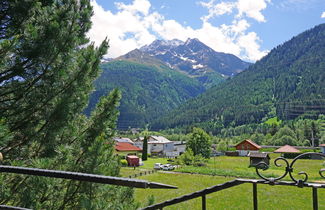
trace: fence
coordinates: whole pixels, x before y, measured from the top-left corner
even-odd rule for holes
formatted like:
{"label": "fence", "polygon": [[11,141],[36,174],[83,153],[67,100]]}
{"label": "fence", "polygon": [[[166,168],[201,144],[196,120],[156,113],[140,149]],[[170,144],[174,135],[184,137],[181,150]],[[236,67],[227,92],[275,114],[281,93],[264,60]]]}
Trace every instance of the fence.
{"label": "fence", "polygon": [[[95,183],[108,184],[114,185],[125,186],[137,188],[145,188],[168,189],[174,189],[178,187],[154,182],[149,182],[144,180],[132,179],[125,178],[119,177],[106,176],[91,174],[72,172],[54,170],[50,170],[33,168],[10,166],[0,165],[0,172],[20,174],[48,177],[55,178],[59,178],[73,180],[89,182]],[[3,205],[0,205],[0,209],[25,209],[23,208]]]}
{"label": "fence", "polygon": [[[272,182],[263,180],[247,179],[236,179],[231,181],[211,187],[189,194],[178,197],[161,203],[156,204],[143,208],[143,210],[162,209],[165,207],[173,205],[180,203],[200,197],[201,197],[202,201],[202,210],[206,210],[206,195],[208,194],[217,192],[246,183],[252,183],[253,191],[252,201],[254,210],[258,210],[258,206],[257,185],[260,184],[279,185],[294,186],[298,186],[296,183],[292,182],[278,181],[280,182]],[[303,183],[303,185],[298,187],[308,187],[312,188],[313,206],[313,210],[318,210],[318,201],[317,188],[325,188],[325,184],[307,183]]]}
{"label": "fence", "polygon": [[145,171],[135,174],[128,176],[128,178],[134,178],[145,175],[150,174],[152,174],[156,172],[156,170],[151,170],[149,171]]}
{"label": "fence", "polygon": [[[160,203],[156,204],[143,208],[143,210],[159,209],[163,209],[165,207],[173,205],[197,198],[201,196],[202,202],[202,210],[206,210],[206,195],[212,193],[224,190],[233,187],[246,183],[251,183],[253,188],[253,196],[252,200],[253,204],[253,209],[256,210],[258,209],[257,185],[260,184],[277,185],[294,186],[302,188],[303,187],[307,187],[312,188],[312,205],[314,210],[318,210],[318,188],[325,188],[325,184],[315,183],[308,183],[308,174],[305,172],[298,173],[305,176],[303,180],[294,178],[293,174],[293,167],[297,160],[302,159],[307,156],[317,155],[318,156],[325,157],[325,154],[311,152],[302,154],[293,159],[293,160],[290,164],[285,158],[281,157],[274,160],[274,164],[279,167],[280,166],[279,161],[285,162],[286,167],[284,172],[281,176],[274,178],[268,178],[262,175],[258,170],[268,170],[269,165],[263,162],[256,165],[256,172],[259,177],[263,179],[259,180],[253,179],[237,179],[221,184],[198,191]],[[325,169],[321,169],[319,172],[320,176],[325,179]],[[292,181],[279,181],[288,175]]]}

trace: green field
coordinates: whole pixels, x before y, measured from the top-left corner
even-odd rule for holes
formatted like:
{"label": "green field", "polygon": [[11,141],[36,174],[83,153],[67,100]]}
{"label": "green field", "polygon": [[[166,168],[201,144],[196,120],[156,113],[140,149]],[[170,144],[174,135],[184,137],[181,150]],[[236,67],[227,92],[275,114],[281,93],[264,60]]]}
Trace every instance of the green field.
{"label": "green field", "polygon": [[[246,178],[258,178],[255,171],[255,168],[249,168],[249,157],[235,157],[221,156],[219,157],[211,158],[205,167],[184,166],[182,168],[175,170],[181,172],[194,173],[212,175],[218,175],[235,177]],[[293,167],[296,174],[302,171],[308,172],[309,177],[309,181],[321,180],[321,177],[319,175],[319,171],[323,166],[324,161],[320,160],[312,160],[302,159],[295,162]],[[269,169],[265,171],[262,171],[263,175],[271,177],[281,176],[285,170],[285,163],[281,161],[277,162],[283,165],[283,167],[276,167],[273,163],[275,158],[279,157],[279,154],[270,154],[271,159],[270,162],[271,164]],[[297,174],[297,180],[299,177]],[[291,161],[289,159],[289,164]]]}
{"label": "green field", "polygon": [[[141,179],[152,181],[178,186],[179,189],[172,189],[168,190],[164,189],[135,189],[135,198],[141,205],[141,207],[147,206],[149,196],[153,195],[155,199],[154,203],[165,201],[173,198],[212,186],[235,179],[228,177],[212,176],[192,174],[178,174],[158,173],[141,177]],[[286,209],[312,209],[312,188],[304,188],[280,186],[258,185],[258,203],[259,209]],[[252,184],[244,184],[238,186],[207,195],[207,209],[252,209]],[[163,209],[201,209],[201,198],[192,200],[169,207]],[[318,191],[319,209],[325,209],[325,189],[319,189]]]}
{"label": "green field", "polygon": [[[135,189],[135,195],[136,201],[140,203],[142,207],[147,206],[149,197],[154,197],[154,203],[165,201],[176,197],[232,180],[237,177],[246,178],[257,178],[254,168],[248,168],[249,160],[247,157],[219,157],[215,158],[211,158],[206,167],[184,167],[178,170],[194,173],[179,173],[176,171],[172,173],[159,172],[154,174],[139,177],[140,179],[174,185],[179,188],[175,190],[157,189]],[[312,188],[304,188],[280,186],[258,185],[258,191],[259,209],[312,209]],[[245,184],[207,195],[207,209],[252,209],[252,184]],[[318,173],[324,161],[314,160],[299,160],[295,166],[295,174],[303,170],[307,172],[310,176],[309,181],[320,180]],[[199,198],[169,207],[165,209],[201,209],[201,199]],[[325,189],[318,189],[319,209],[325,209]],[[164,163],[164,159],[151,159],[144,165],[136,170],[152,169],[154,162]],[[283,167],[280,168],[273,166],[263,174],[270,175],[280,175],[284,169]],[[207,172],[225,176],[216,176],[197,174],[195,173],[205,173]],[[271,162],[276,156],[272,155]],[[294,176],[298,179],[299,175]]]}

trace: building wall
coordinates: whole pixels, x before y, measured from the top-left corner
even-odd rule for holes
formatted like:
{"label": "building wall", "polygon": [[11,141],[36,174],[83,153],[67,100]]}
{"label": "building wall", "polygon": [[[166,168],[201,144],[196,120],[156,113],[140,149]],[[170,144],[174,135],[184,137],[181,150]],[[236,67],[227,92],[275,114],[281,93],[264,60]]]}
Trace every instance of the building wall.
{"label": "building wall", "polygon": [[239,157],[240,156],[247,156],[250,151],[248,150],[238,150]]}
{"label": "building wall", "polygon": [[163,149],[164,153],[166,152],[170,152],[174,151],[174,143],[172,142],[168,143],[163,145]]}
{"label": "building wall", "polygon": [[149,144],[148,145],[148,152],[152,153],[154,151],[163,151],[164,147],[164,144],[159,144],[151,143]]}
{"label": "building wall", "polygon": [[321,148],[321,151],[324,155],[325,153],[325,147],[319,147]]}
{"label": "building wall", "polygon": [[141,141],[136,141],[135,143],[134,141],[134,146],[135,146],[139,148],[143,149],[143,142]]}
{"label": "building wall", "polygon": [[126,157],[128,155],[134,155],[139,156],[139,154],[142,154],[138,152],[140,151],[115,151],[115,154],[117,154],[121,156],[125,156]]}
{"label": "building wall", "polygon": [[236,146],[236,149],[239,150],[251,150],[253,151],[260,150],[247,142],[244,142]]}

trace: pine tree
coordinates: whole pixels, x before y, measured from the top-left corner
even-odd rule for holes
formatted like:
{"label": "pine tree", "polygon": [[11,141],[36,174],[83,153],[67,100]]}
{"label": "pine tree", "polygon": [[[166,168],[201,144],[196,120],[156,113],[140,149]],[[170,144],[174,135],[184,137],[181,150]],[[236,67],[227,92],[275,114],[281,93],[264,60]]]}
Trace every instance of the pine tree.
{"label": "pine tree", "polygon": [[[89,0],[5,0],[0,2],[0,112],[1,128],[6,130],[6,135],[0,137],[6,141],[1,143],[1,151],[4,155],[4,163],[10,165],[17,165],[41,168],[83,172],[117,176],[119,172],[119,162],[114,158],[112,144],[106,140],[113,136],[118,113],[117,108],[121,96],[117,89],[102,99],[89,118],[81,114],[88,103],[89,94],[93,89],[93,82],[100,72],[99,65],[101,57],[105,54],[108,48],[108,43],[105,39],[97,49],[85,36],[91,25],[92,8]],[[132,192],[129,188],[102,186],[87,183],[29,176],[2,175],[2,180],[5,184],[0,195],[0,202],[35,209],[100,209],[108,207],[112,209],[123,208],[132,208],[133,203]]]}
{"label": "pine tree", "polygon": [[147,160],[148,156],[148,138],[149,137],[145,136],[143,142],[142,158],[143,161]]}

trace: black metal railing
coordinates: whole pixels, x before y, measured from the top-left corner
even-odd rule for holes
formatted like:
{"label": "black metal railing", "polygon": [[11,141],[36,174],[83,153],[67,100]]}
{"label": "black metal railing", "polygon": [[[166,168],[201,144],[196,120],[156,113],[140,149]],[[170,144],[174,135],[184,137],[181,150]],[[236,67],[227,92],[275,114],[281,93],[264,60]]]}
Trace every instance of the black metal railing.
{"label": "black metal railing", "polygon": [[[284,173],[281,176],[274,178],[273,177],[269,178],[261,174],[260,170],[267,170],[270,166],[263,162],[256,165],[256,173],[263,180],[249,179],[237,179],[221,184],[198,191],[156,204],[143,208],[143,210],[159,209],[163,209],[165,207],[177,204],[200,197],[202,198],[202,210],[206,210],[206,195],[212,193],[218,192],[228,188],[234,187],[246,183],[251,183],[253,187],[253,209],[256,210],[258,209],[258,197],[257,184],[266,184],[274,186],[280,185],[300,187],[307,187],[312,188],[313,209],[318,210],[318,188],[325,188],[325,184],[317,183],[308,183],[308,174],[305,172],[299,172],[298,174],[304,176],[304,179],[296,179],[293,174],[294,169],[293,168],[294,164],[300,159],[304,158],[304,157],[313,155],[325,157],[325,154],[310,152],[312,153],[305,153],[298,156],[292,160],[291,165],[285,158],[279,157],[274,160],[274,164],[278,167],[280,167],[279,160],[283,161],[286,165]],[[321,169],[318,174],[323,178],[325,178],[325,169]],[[280,181],[281,179],[285,178],[289,174],[291,181]]]}
{"label": "black metal railing", "polygon": [[[73,172],[62,171],[32,168],[21,167],[0,165],[0,172],[9,173],[21,174],[37,176],[41,176],[55,178],[59,178],[73,180],[105,184],[124,186],[136,188],[145,188],[168,189],[176,189],[177,187],[169,185],[159,183],[155,182],[150,182],[143,180],[133,179],[118,177],[107,176],[92,174]],[[0,209],[24,209],[26,208],[15,207],[3,205],[0,205]]]}

